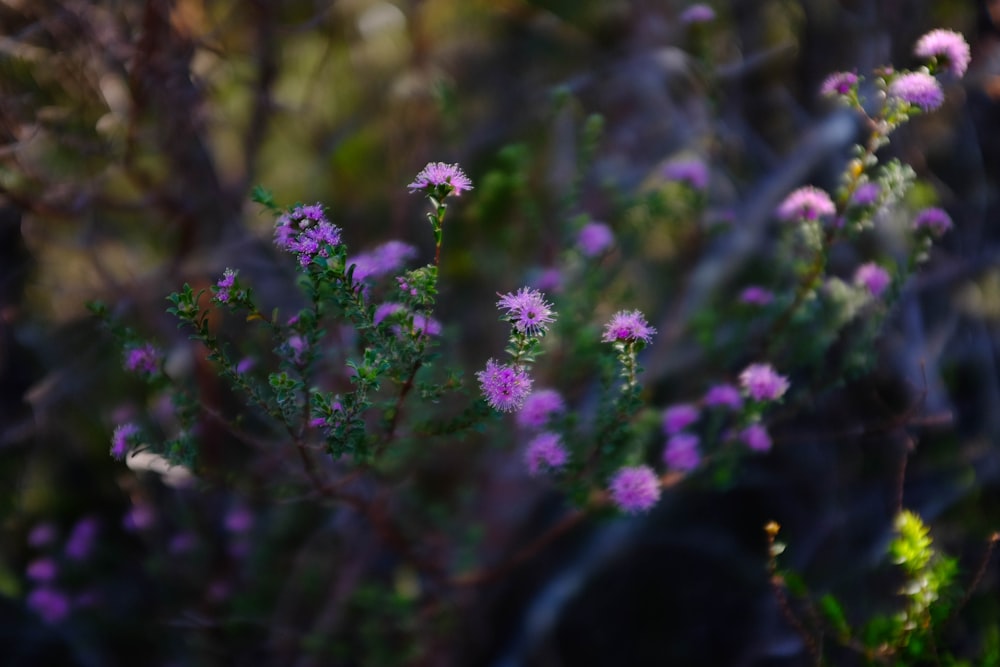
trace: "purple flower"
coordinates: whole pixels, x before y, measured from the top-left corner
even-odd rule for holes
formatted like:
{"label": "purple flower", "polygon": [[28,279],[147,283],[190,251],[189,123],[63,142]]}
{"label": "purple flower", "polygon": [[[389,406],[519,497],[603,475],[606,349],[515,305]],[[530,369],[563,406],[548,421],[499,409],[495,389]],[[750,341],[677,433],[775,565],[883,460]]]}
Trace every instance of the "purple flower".
{"label": "purple flower", "polygon": [[111,441],[110,455],[117,460],[122,460],[130,448],[131,442],[139,432],[139,427],[133,423],[127,423],[117,426],[113,434]]}
{"label": "purple flower", "polygon": [[26,574],[28,578],[38,582],[48,582],[54,580],[58,573],[58,567],[55,561],[50,558],[40,558],[29,563],[26,569]]}
{"label": "purple flower", "polygon": [[148,343],[140,346],[134,346],[127,349],[125,355],[124,366],[127,371],[143,374],[152,375],[158,372],[161,356],[160,352],[151,344]]}
{"label": "purple flower", "polygon": [[789,384],[787,378],[778,374],[770,364],[759,363],[748,366],[740,375],[740,383],[746,393],[756,401],[769,401],[778,399],[787,391]]}
{"label": "purple flower", "polygon": [[378,246],[372,250],[347,259],[347,266],[355,265],[353,279],[358,282],[370,277],[376,277],[396,271],[417,254],[417,250],[414,246],[398,240],[392,240]]}
{"label": "purple flower", "polygon": [[735,386],[728,384],[722,384],[711,387],[703,398],[703,402],[705,406],[716,406],[727,407],[733,410],[738,410],[742,408],[743,402],[742,397],[739,391]]}
{"label": "purple flower", "polygon": [[941,106],[944,101],[944,93],[938,81],[932,76],[924,72],[918,71],[904,74],[893,80],[888,89],[888,93],[890,97],[920,108],[926,112],[933,110]]}
{"label": "purple flower", "polygon": [[961,77],[965,74],[971,58],[970,48],[963,35],[954,31],[942,29],[935,29],[922,36],[917,42],[914,49],[915,55],[930,60],[935,60],[956,77]]}
{"label": "purple flower", "polygon": [[221,279],[216,284],[215,298],[218,302],[223,303],[229,302],[231,296],[230,289],[234,286],[236,277],[238,272],[230,268],[226,268]]}
{"label": "purple flower", "polygon": [[529,443],[525,455],[525,459],[529,472],[533,476],[538,474],[546,468],[555,471],[564,466],[568,459],[568,453],[562,443],[559,434],[547,432],[538,435]]}
{"label": "purple flower", "polygon": [[854,284],[865,288],[876,298],[882,295],[891,282],[891,277],[887,271],[874,262],[870,262],[863,265],[859,266],[855,273],[853,280]]}
{"label": "purple flower", "polygon": [[697,421],[700,415],[699,410],[693,404],[678,404],[668,407],[663,413],[663,417],[662,421],[664,433],[668,435],[676,434]]}
{"label": "purple flower", "polygon": [[224,523],[227,530],[232,533],[245,533],[252,527],[254,520],[254,515],[247,507],[239,506],[230,510],[225,517]]}
{"label": "purple flower", "polygon": [[520,409],[531,391],[532,381],[524,367],[520,366],[499,364],[492,359],[487,362],[486,369],[477,373],[482,392],[489,405],[500,412],[510,412]]}
{"label": "purple flower", "polygon": [[53,624],[58,622],[67,616],[70,610],[70,602],[67,596],[54,588],[42,587],[31,592],[26,599],[27,606],[40,616],[46,623]]}
{"label": "purple flower", "polygon": [[780,205],[777,211],[778,218],[786,221],[815,220],[824,216],[832,216],[835,212],[835,206],[827,193],[821,189],[811,186],[804,186],[789,194]]}
{"label": "purple flower", "polygon": [[245,357],[238,362],[235,370],[237,374],[243,374],[249,371],[255,366],[256,362],[253,357]]}
{"label": "purple flower", "polygon": [[537,290],[524,287],[514,293],[503,294],[497,304],[498,308],[507,311],[506,319],[511,322],[516,330],[529,336],[536,337],[544,334],[548,329],[548,325],[554,321],[554,312],[551,304],[546,302],[542,293]]}
{"label": "purple flower", "polygon": [[606,325],[602,338],[602,342],[634,342],[640,340],[646,343],[651,342],[652,336],[656,333],[656,329],[649,326],[643,314],[639,310],[627,311],[623,310],[614,314],[611,319]]}
{"label": "purple flower", "polygon": [[31,530],[27,538],[28,544],[33,547],[38,548],[46,546],[52,543],[57,538],[57,532],[55,526],[51,523],[45,522],[37,525]]}
{"label": "purple flower", "polygon": [[99,526],[98,520],[93,517],[85,517],[76,523],[67,540],[64,551],[66,556],[72,560],[84,560],[91,554],[97,534]]}
{"label": "purple flower", "polygon": [[416,332],[430,336],[438,336],[442,331],[442,325],[438,320],[421,313],[416,313],[413,317],[413,327]]}
{"label": "purple flower", "polygon": [[599,222],[590,222],[581,228],[577,237],[577,244],[584,255],[588,257],[595,257],[600,255],[613,245],[614,241],[614,236],[610,227],[606,224]]}
{"label": "purple flower", "polygon": [[764,452],[769,451],[772,445],[772,441],[765,427],[758,423],[754,423],[742,430],[739,435],[739,439],[752,450],[760,452]]}
{"label": "purple flower", "polygon": [[688,471],[692,470],[699,465],[701,458],[698,450],[699,438],[695,435],[687,433],[679,433],[672,435],[668,440],[663,455],[663,459],[667,466],[675,470]]}
{"label": "purple flower", "polygon": [[773,300],[773,293],[765,288],[756,285],[752,285],[745,288],[741,293],[739,298],[742,303],[758,306],[762,306],[770,304]]}
{"label": "purple flower", "polygon": [[615,505],[621,510],[627,513],[632,514],[649,510],[658,501],[661,491],[660,482],[652,469],[647,466],[643,465],[634,467],[626,467],[619,470],[610,481],[609,490],[610,496]]}
{"label": "purple flower", "polygon": [[144,530],[152,526],[156,519],[156,515],[152,507],[145,503],[140,503],[133,506],[126,514],[123,518],[122,524],[125,529],[131,532]]}
{"label": "purple flower", "polygon": [[279,217],[276,222],[274,234],[274,242],[281,249],[297,254],[301,266],[306,267],[318,257],[329,258],[328,246],[338,246],[341,241],[341,230],[327,220],[320,204],[299,206]]}
{"label": "purple flower", "polygon": [[869,206],[874,204],[878,201],[881,194],[881,187],[876,183],[870,181],[859,186],[854,192],[851,198],[851,202],[857,206]]}
{"label": "purple flower", "polygon": [[913,228],[918,231],[925,230],[934,236],[940,236],[952,228],[953,224],[951,218],[943,209],[935,207],[930,207],[919,212],[916,217],[913,224]]}
{"label": "purple flower", "polygon": [[694,190],[703,191],[707,189],[709,181],[709,170],[703,161],[694,159],[672,161],[663,168],[663,175],[669,181],[679,182],[685,184]]}
{"label": "purple flower", "polygon": [[852,72],[836,72],[831,74],[826,78],[821,86],[819,91],[821,95],[830,97],[840,95],[847,95],[857,84],[859,79],[856,73]]}
{"label": "purple flower", "polygon": [[541,389],[533,392],[527,397],[522,408],[517,412],[516,421],[520,427],[528,429],[539,429],[544,427],[551,416],[565,409],[565,404],[561,395],[555,389]]}
{"label": "purple flower", "polygon": [[375,311],[373,317],[373,324],[378,325],[381,323],[388,317],[406,308],[402,304],[394,302],[387,302],[378,306]]}
{"label": "purple flower", "polygon": [[425,191],[430,189],[439,190],[444,190],[444,196],[451,195],[460,196],[463,191],[474,189],[471,181],[457,164],[448,164],[440,162],[429,163],[418,173],[413,182],[408,185],[410,192]]}
{"label": "purple flower", "polygon": [[716,12],[709,6],[703,3],[699,3],[690,6],[679,15],[679,20],[682,24],[687,25],[710,22],[716,18]]}

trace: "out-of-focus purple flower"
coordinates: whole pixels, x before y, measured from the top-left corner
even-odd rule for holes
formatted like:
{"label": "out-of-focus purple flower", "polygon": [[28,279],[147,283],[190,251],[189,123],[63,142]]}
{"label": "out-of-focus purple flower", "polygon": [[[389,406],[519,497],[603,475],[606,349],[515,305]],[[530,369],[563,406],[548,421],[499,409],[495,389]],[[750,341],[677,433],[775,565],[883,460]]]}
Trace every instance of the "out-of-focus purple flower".
{"label": "out-of-focus purple flower", "polygon": [[69,614],[71,607],[69,598],[59,590],[49,587],[41,587],[31,592],[26,599],[26,604],[48,624],[53,624],[59,622]]}
{"label": "out-of-focus purple flower", "polygon": [[442,325],[438,320],[421,313],[415,313],[413,320],[413,326],[415,331],[429,336],[438,336],[442,331]]}
{"label": "out-of-focus purple flower", "polygon": [[560,436],[556,433],[546,432],[538,435],[529,443],[525,454],[525,460],[529,473],[534,476],[547,469],[555,471],[563,467],[568,459],[568,453],[562,443]]}
{"label": "out-of-focus purple flower", "polygon": [[440,162],[433,162],[427,164],[417,175],[414,180],[408,186],[411,193],[421,191],[436,190],[440,189],[445,191],[444,196],[451,195],[460,196],[462,192],[473,189],[471,181],[457,164],[448,164]]}
{"label": "out-of-focus purple flower", "polygon": [[700,442],[698,436],[688,433],[676,433],[668,439],[663,455],[663,460],[668,467],[675,470],[688,471],[695,469],[699,464],[701,459],[698,447]]}
{"label": "out-of-focus purple flower", "polygon": [[888,89],[888,93],[890,97],[920,108],[925,112],[931,111],[941,106],[944,101],[944,93],[938,81],[932,76],[924,72],[919,71],[903,74],[893,80]]}
{"label": "out-of-focus purple flower", "polygon": [[787,221],[815,220],[825,216],[832,216],[836,209],[829,195],[822,189],[812,186],[803,186],[789,194],[778,207],[777,214],[780,219]]}
{"label": "out-of-focus purple flower", "polygon": [[562,291],[563,283],[563,279],[562,272],[557,268],[551,267],[542,270],[533,281],[533,286],[537,289],[546,292],[551,292],[558,293]]}
{"label": "out-of-focus purple flower", "polygon": [[741,431],[738,438],[752,450],[760,452],[764,452],[769,451],[772,445],[772,441],[765,427],[761,424],[757,423],[753,423]]}
{"label": "out-of-focus purple flower", "polygon": [[289,336],[286,343],[292,363],[298,364],[302,362],[308,347],[308,340],[304,337],[296,334]]}
{"label": "out-of-focus purple flower", "polygon": [[715,12],[709,5],[702,3],[698,3],[690,6],[681,13],[678,20],[685,25],[699,24],[713,21],[717,17]]}
{"label": "out-of-focus purple flower", "polygon": [[27,538],[27,544],[35,548],[40,548],[48,545],[54,542],[57,536],[57,529],[51,522],[43,522],[33,527]]}
{"label": "out-of-focus purple flower", "polygon": [[789,383],[786,377],[778,374],[770,364],[760,363],[748,366],[740,375],[740,383],[746,393],[756,401],[770,401],[779,399],[789,388]]}
{"label": "out-of-focus purple flower", "polygon": [[583,254],[588,257],[595,257],[602,254],[614,244],[614,235],[611,229],[607,224],[600,222],[590,222],[583,226],[580,230],[577,237],[577,244]]}
{"label": "out-of-focus purple flower", "polygon": [[527,397],[523,406],[516,416],[516,423],[523,428],[530,429],[539,429],[544,427],[551,416],[565,409],[565,403],[559,392],[553,389],[541,389],[533,392]]}
{"label": "out-of-focus purple flower", "polygon": [[516,292],[504,294],[497,303],[498,308],[506,311],[506,319],[513,325],[516,330],[529,336],[539,336],[547,332],[549,324],[553,322],[555,314],[550,303],[546,302],[543,294],[537,290],[524,287]]}
{"label": "out-of-focus purple flower", "polygon": [[703,191],[707,189],[709,182],[709,170],[705,163],[696,159],[686,159],[669,162],[663,169],[663,176],[669,181],[682,183],[694,190]]}
{"label": "out-of-focus purple flower", "polygon": [[931,207],[922,210],[917,215],[913,224],[913,228],[918,231],[925,230],[934,236],[939,236],[950,230],[953,226],[952,219],[943,209],[935,207]]}
{"label": "out-of-focus purple flower", "polygon": [[878,183],[870,182],[866,182],[858,187],[851,196],[851,203],[856,206],[869,206],[878,202],[881,194],[881,188]]}
{"label": "out-of-focus purple flower", "polygon": [[876,298],[882,295],[891,282],[891,276],[886,270],[874,262],[870,262],[863,265],[859,266],[855,273],[853,281],[855,284],[866,289]]}
{"label": "out-of-focus purple flower", "polygon": [[125,515],[122,522],[123,527],[128,531],[132,532],[144,530],[152,526],[156,519],[156,515],[154,509],[149,505],[145,503],[141,503],[133,506]]}
{"label": "out-of-focus purple flower", "polygon": [[347,266],[356,265],[352,276],[356,282],[371,278],[378,277],[396,271],[417,254],[417,249],[410,244],[397,240],[392,240],[376,247],[372,250],[347,259]]}
{"label": "out-of-focus purple flower", "polygon": [[742,397],[739,391],[735,386],[728,384],[720,384],[710,388],[703,398],[703,404],[706,406],[717,407],[726,407],[733,410],[740,410],[743,405]]}
{"label": "out-of-focus purple flower", "polygon": [[256,360],[252,357],[245,357],[237,363],[236,370],[236,374],[244,374],[253,368],[256,364]]}
{"label": "out-of-focus purple flower", "polygon": [[821,95],[829,97],[848,94],[857,84],[859,79],[856,73],[843,71],[832,73],[826,78],[821,86],[819,91]]}
{"label": "out-of-focus purple flower", "polygon": [[387,302],[379,305],[376,309],[373,316],[373,323],[377,325],[381,324],[386,318],[400,311],[405,309],[404,305],[396,302]]}
{"label": "out-of-focus purple flower", "polygon": [[681,431],[698,420],[700,415],[699,410],[693,404],[677,404],[669,407],[664,410],[662,418],[662,424],[665,435],[673,435]]}
{"label": "out-of-focus purple flower", "polygon": [[37,559],[29,563],[26,569],[26,574],[29,579],[38,582],[49,582],[55,579],[58,573],[58,566],[54,560],[46,557]]}
{"label": "out-of-focus purple flower", "polygon": [[660,482],[653,470],[646,465],[632,467],[626,467],[619,470],[610,481],[609,488],[610,498],[621,511],[631,514],[647,511],[654,506],[660,497],[661,489]]}
{"label": "out-of-focus purple flower", "polygon": [[67,540],[64,551],[67,558],[78,561],[84,560],[89,557],[93,549],[99,527],[99,521],[93,517],[85,517],[76,523]]}
{"label": "out-of-focus purple flower", "polygon": [[611,319],[606,325],[602,338],[602,342],[634,342],[640,340],[648,344],[656,332],[655,328],[649,326],[643,314],[639,310],[627,311],[623,310],[614,314]]}
{"label": "out-of-focus purple flower", "polygon": [[118,425],[113,433],[111,441],[110,455],[117,460],[123,459],[128,452],[134,438],[140,431],[139,427],[133,423],[129,422],[124,424]]}
{"label": "out-of-focus purple flower", "polygon": [[739,298],[741,302],[749,305],[762,306],[770,304],[773,300],[773,293],[765,288],[755,285],[751,285],[743,289]]}
{"label": "out-of-focus purple flower", "polygon": [[509,412],[519,410],[523,405],[527,397],[531,393],[532,380],[523,366],[499,364],[491,358],[487,363],[486,369],[477,373],[482,392],[489,405],[500,412]]}
{"label": "out-of-focus purple flower", "polygon": [[243,506],[238,506],[233,508],[226,514],[224,522],[226,528],[229,532],[236,533],[245,533],[252,527],[254,520],[254,515],[249,509]]}
{"label": "out-of-focus purple flower", "polygon": [[127,371],[143,374],[152,375],[158,372],[162,355],[156,347],[149,343],[141,345],[130,347],[125,352],[124,366]]}
{"label": "out-of-focus purple flower", "polygon": [[917,42],[914,49],[915,55],[930,60],[936,60],[945,70],[950,72],[957,77],[962,77],[965,73],[971,59],[970,48],[963,35],[954,31],[943,29],[935,29],[922,36]]}

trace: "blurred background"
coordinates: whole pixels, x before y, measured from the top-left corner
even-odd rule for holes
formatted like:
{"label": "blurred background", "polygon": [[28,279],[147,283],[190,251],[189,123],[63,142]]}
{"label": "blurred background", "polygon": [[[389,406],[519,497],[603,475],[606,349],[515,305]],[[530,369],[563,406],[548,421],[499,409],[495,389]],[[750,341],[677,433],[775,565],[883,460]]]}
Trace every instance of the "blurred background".
{"label": "blurred background", "polygon": [[[970,581],[1000,520],[999,228],[1000,124],[1000,3],[935,0],[739,0],[713,3],[714,21],[681,21],[688,4],[666,0],[61,0],[0,0],[0,620],[4,662],[14,665],[806,665],[810,655],[769,591],[763,524],[781,522],[788,560],[819,593],[835,591],[858,622],[891,601],[894,582],[881,563],[898,497],[930,524],[937,544],[959,560],[961,583]],[[202,433],[205,484],[187,484],[129,468],[107,456],[113,427],[139,414],[169,411],[164,398],[122,370],[122,352],[84,307],[95,298],[168,352],[167,363],[225,410],[229,399],[165,310],[165,296],[185,282],[205,288],[231,265],[253,284],[266,308],[294,306],[294,275],[270,245],[273,220],[248,198],[253,185],[264,184],[281,204],[323,202],[353,250],[392,238],[415,244],[424,263],[434,252],[421,201],[404,187],[428,161],[460,162],[476,186],[449,209],[438,312],[470,373],[504,345],[493,306],[495,295],[541,279],[558,264],[578,219],[604,220],[621,239],[600,308],[642,307],[662,335],[644,362],[652,397],[660,405],[697,396],[712,375],[732,373],[748,354],[735,339],[716,357],[699,350],[705,327],[725,328],[725,307],[748,281],[766,280],[776,240],[770,212],[790,190],[809,182],[832,190],[861,129],[857,119],[816,95],[831,71],[915,66],[914,40],[937,26],[962,31],[973,47],[971,70],[963,81],[946,81],[946,107],[903,127],[884,153],[907,161],[921,178],[912,203],[942,205],[957,223],[891,312],[865,372],[822,388],[776,415],[774,451],[746,462],[732,480],[694,474],[640,521],[585,521],[509,576],[460,591],[444,610],[424,605],[425,585],[351,508],[304,501],[274,488],[266,455],[248,451],[207,420]],[[526,478],[515,442],[489,443],[480,438],[429,454],[415,474],[432,508],[461,520],[449,529],[474,559],[493,563],[565,515],[565,502],[543,482]],[[958,656],[1000,655],[998,561],[994,558],[947,637]],[[663,188],[662,165],[691,157],[711,165],[705,219],[693,223],[679,194]],[[542,380],[565,388],[575,381],[572,370],[549,365]],[[870,241],[891,254],[891,236]],[[652,192],[677,199],[665,210]],[[836,664],[861,664],[849,651]]]}

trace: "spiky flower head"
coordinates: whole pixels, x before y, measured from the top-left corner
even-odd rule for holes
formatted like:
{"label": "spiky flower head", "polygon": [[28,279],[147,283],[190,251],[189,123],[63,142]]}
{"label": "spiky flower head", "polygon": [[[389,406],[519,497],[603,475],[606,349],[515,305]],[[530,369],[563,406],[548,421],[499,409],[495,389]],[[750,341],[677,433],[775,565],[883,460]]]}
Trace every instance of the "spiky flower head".
{"label": "spiky flower head", "polygon": [[741,373],[739,377],[742,388],[750,397],[757,401],[771,401],[780,398],[789,388],[788,378],[778,374],[770,364],[759,363],[750,365]]}
{"label": "spiky flower head", "polygon": [[836,209],[829,195],[822,189],[812,186],[803,186],[789,194],[778,207],[777,214],[779,218],[786,221],[815,220],[825,216],[832,216]]}
{"label": "spiky flower head", "polygon": [[139,432],[139,427],[133,423],[126,423],[117,426],[112,436],[110,453],[113,458],[120,460],[126,455],[131,445],[134,438]]}
{"label": "spiky flower head", "polygon": [[433,162],[427,164],[417,175],[414,180],[408,186],[411,193],[421,191],[434,191],[441,196],[455,195],[460,196],[462,192],[473,189],[471,181],[457,164],[448,164],[441,162]]}
{"label": "spiky flower head", "polygon": [[925,230],[934,236],[940,236],[952,228],[953,224],[951,218],[943,209],[935,207],[929,207],[919,212],[914,220],[913,225],[914,230],[919,231]]}
{"label": "spiky flower head", "polygon": [[507,311],[504,318],[510,322],[517,331],[532,336],[540,336],[547,332],[549,324],[553,322],[555,313],[552,309],[552,304],[546,302],[544,296],[539,290],[523,287],[516,292],[499,295],[500,299],[497,303],[498,308]]}
{"label": "spiky flower head", "polygon": [[913,52],[919,57],[934,61],[944,69],[957,77],[962,77],[965,73],[971,60],[970,47],[962,34],[954,31],[943,29],[935,29],[922,36],[917,42]]}
{"label": "spiky flower head", "polygon": [[874,262],[870,262],[863,265],[859,266],[855,273],[853,281],[855,284],[866,289],[876,298],[882,295],[891,282],[891,276],[886,270]]}
{"label": "spiky flower head", "polygon": [[530,429],[539,429],[544,427],[550,417],[554,414],[561,412],[565,409],[565,403],[559,392],[553,389],[541,389],[533,392],[527,397],[523,406],[516,416],[516,423],[523,428]]}
{"label": "spiky flower head", "polygon": [[602,342],[634,342],[640,340],[647,344],[651,342],[652,336],[656,333],[656,329],[649,326],[642,312],[638,310],[629,311],[623,310],[614,314],[611,319],[606,325],[602,338]]}
{"label": "spiky flower head", "polygon": [[560,436],[555,433],[548,432],[537,435],[529,444],[525,454],[525,461],[530,474],[534,476],[546,469],[557,470],[563,467],[568,459],[568,453],[561,440]]}
{"label": "spiky flower head", "polygon": [[631,514],[647,511],[654,506],[660,497],[661,489],[660,482],[653,470],[649,466],[642,465],[634,467],[626,467],[619,470],[610,481],[609,490],[611,499],[621,511]]}
{"label": "spiky flower head", "polygon": [[894,79],[888,89],[889,98],[915,106],[926,112],[931,111],[941,106],[944,101],[944,93],[938,81],[932,76],[924,72],[919,71],[903,74]]}
{"label": "spiky flower head", "polygon": [[668,439],[663,455],[663,460],[668,467],[675,470],[688,471],[695,469],[702,460],[698,449],[700,441],[698,436],[688,433],[677,433]]}
{"label": "spiky flower head", "polygon": [[481,390],[489,405],[498,411],[507,412],[518,410],[523,406],[525,400],[531,391],[532,381],[525,368],[519,365],[503,365],[490,358],[485,369],[476,373],[480,384]]}
{"label": "spiky flower head", "polygon": [[856,73],[852,72],[843,71],[830,74],[824,81],[821,86],[819,91],[821,95],[831,97],[849,94],[854,87],[858,84],[859,78]]}

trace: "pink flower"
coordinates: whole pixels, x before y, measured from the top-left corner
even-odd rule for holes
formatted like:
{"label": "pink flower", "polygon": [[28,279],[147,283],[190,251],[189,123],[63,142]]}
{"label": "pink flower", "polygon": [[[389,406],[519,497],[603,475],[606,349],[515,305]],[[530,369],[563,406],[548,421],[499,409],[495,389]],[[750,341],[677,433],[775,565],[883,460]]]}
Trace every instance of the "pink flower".
{"label": "pink flower", "polygon": [[722,406],[727,407],[733,410],[738,410],[742,408],[743,402],[742,397],[738,389],[732,385],[726,384],[720,384],[710,388],[703,399],[704,406]]}
{"label": "pink flower", "polygon": [[865,288],[875,297],[881,296],[891,282],[891,277],[887,271],[877,264],[872,262],[862,265],[856,270],[853,281],[857,285]]}
{"label": "pink flower", "polygon": [[765,427],[758,423],[754,423],[742,430],[739,436],[740,440],[752,450],[760,452],[769,451],[772,445],[772,441]]}
{"label": "pink flower", "polygon": [[134,438],[139,432],[139,427],[133,423],[125,423],[116,427],[112,437],[110,453],[113,458],[120,461],[126,455],[131,445]]}
{"label": "pink flower", "polygon": [[429,163],[418,173],[413,182],[408,185],[410,192],[425,191],[433,189],[443,191],[443,196],[451,195],[460,196],[463,191],[474,189],[471,181],[457,164],[448,164],[440,162]]}
{"label": "pink flower", "polygon": [[832,216],[835,212],[835,206],[827,193],[821,189],[811,186],[804,186],[790,193],[780,205],[777,211],[778,217],[785,221],[814,220],[824,216]]}
{"label": "pink flower", "polygon": [[695,469],[699,465],[701,458],[698,450],[699,438],[695,435],[687,433],[677,433],[668,439],[663,455],[663,459],[667,466],[675,470],[688,471]]}
{"label": "pink flower", "polygon": [[888,93],[890,97],[917,107],[926,112],[933,110],[941,106],[944,101],[944,93],[938,81],[932,76],[923,72],[913,72],[904,74],[893,80],[888,89]]}
{"label": "pink flower", "polygon": [[787,378],[776,373],[772,366],[768,364],[760,363],[748,366],[740,375],[740,383],[746,393],[756,401],[769,401],[778,399],[787,391],[789,384]]}
{"label": "pink flower", "polygon": [[641,340],[646,343],[651,342],[652,336],[656,333],[656,329],[649,326],[640,310],[628,311],[623,310],[614,314],[611,320],[606,324],[602,338],[602,342],[633,342]]}
{"label": "pink flower", "polygon": [[694,190],[703,191],[707,189],[709,182],[709,171],[704,162],[696,159],[674,160],[663,168],[663,176],[669,181],[684,183]]}
{"label": "pink flower", "polygon": [[523,406],[516,416],[516,423],[523,428],[532,429],[543,428],[551,416],[565,409],[565,404],[561,395],[555,389],[541,389],[531,393],[526,399]]}
{"label": "pink flower", "polygon": [[359,254],[346,260],[347,267],[354,265],[353,280],[359,282],[368,278],[381,276],[398,270],[409,260],[416,256],[418,250],[413,246],[400,240],[391,240],[376,247],[370,251]]}
{"label": "pink flower", "polygon": [[962,77],[965,73],[971,59],[970,48],[963,35],[954,31],[942,29],[935,29],[922,36],[917,42],[914,49],[915,55],[930,60],[934,60],[946,70],[958,77]]}
{"label": "pink flower", "polygon": [[619,470],[610,481],[609,491],[612,501],[623,511],[630,514],[646,511],[653,507],[660,497],[661,488],[659,480],[652,469],[644,465],[633,467],[626,467]]}
{"label": "pink flower", "polygon": [[663,414],[663,429],[666,435],[671,435],[676,434],[697,421],[700,415],[698,410],[693,404],[679,404],[668,407]]}
{"label": "pink flower", "polygon": [[930,207],[919,212],[916,217],[913,224],[913,228],[918,231],[925,230],[934,236],[940,236],[952,228],[953,224],[951,218],[943,209],[935,207]]}
{"label": "pink flower", "polygon": [[524,287],[514,293],[503,294],[497,304],[498,308],[507,311],[506,318],[513,325],[516,330],[529,336],[535,337],[543,335],[548,329],[548,325],[553,322],[555,313],[552,309],[552,304],[546,302],[542,293],[537,290]]}
{"label": "pink flower", "polygon": [[577,243],[582,253],[588,257],[595,257],[600,255],[613,245],[614,241],[614,234],[609,226],[600,222],[591,222],[582,227],[577,237]]}
{"label": "pink flower", "polygon": [[482,392],[489,405],[500,412],[510,412],[520,409],[531,391],[532,381],[526,370],[521,366],[499,364],[492,359],[487,362],[486,369],[477,373]]}
{"label": "pink flower", "polygon": [[850,72],[836,72],[831,74],[826,78],[821,86],[819,91],[821,95],[830,97],[840,95],[847,95],[857,84],[859,79],[856,73]]}
{"label": "pink flower", "polygon": [[530,474],[534,476],[546,469],[557,470],[563,467],[568,459],[568,454],[558,434],[546,432],[536,436],[529,444],[524,458]]}

